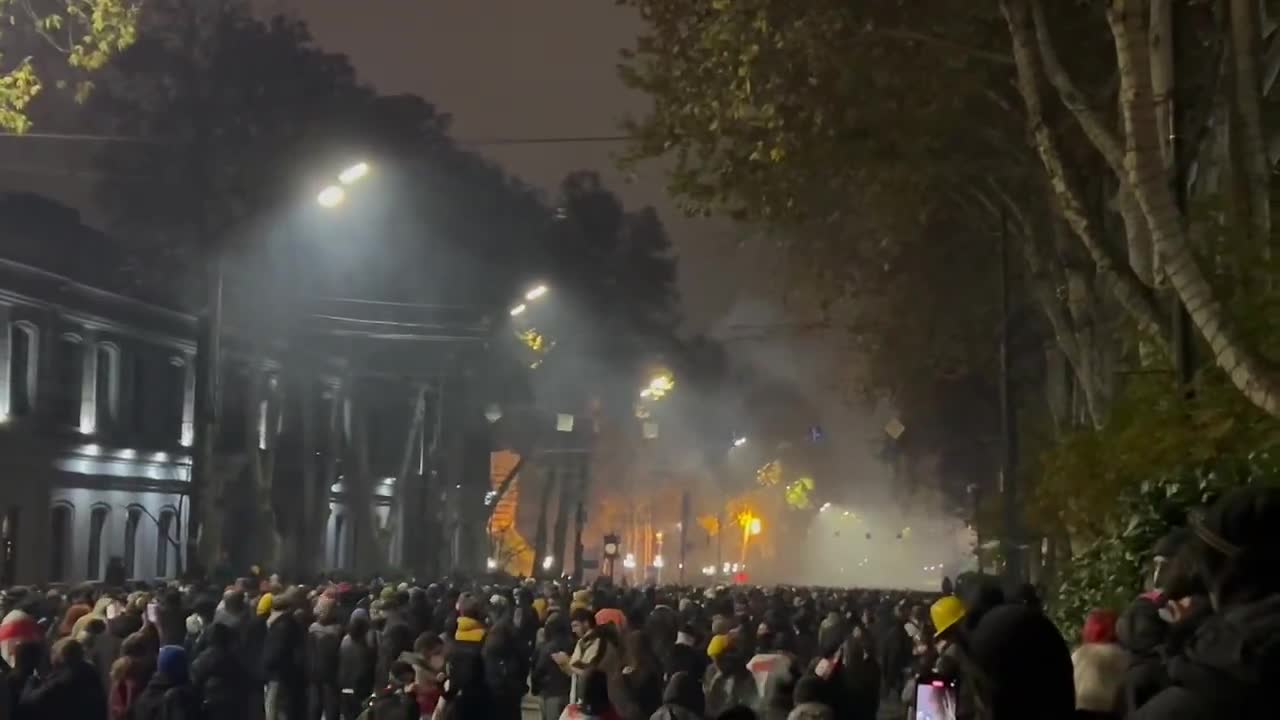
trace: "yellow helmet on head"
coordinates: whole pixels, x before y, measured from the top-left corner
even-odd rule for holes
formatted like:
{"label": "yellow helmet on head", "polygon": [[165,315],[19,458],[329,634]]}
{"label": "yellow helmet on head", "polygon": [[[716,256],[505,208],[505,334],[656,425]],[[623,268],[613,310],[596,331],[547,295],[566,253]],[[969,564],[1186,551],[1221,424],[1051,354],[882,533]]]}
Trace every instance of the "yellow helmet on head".
{"label": "yellow helmet on head", "polygon": [[962,602],[952,594],[941,598],[930,607],[930,617],[935,629],[935,633],[939,635],[948,630],[965,617],[966,610]]}

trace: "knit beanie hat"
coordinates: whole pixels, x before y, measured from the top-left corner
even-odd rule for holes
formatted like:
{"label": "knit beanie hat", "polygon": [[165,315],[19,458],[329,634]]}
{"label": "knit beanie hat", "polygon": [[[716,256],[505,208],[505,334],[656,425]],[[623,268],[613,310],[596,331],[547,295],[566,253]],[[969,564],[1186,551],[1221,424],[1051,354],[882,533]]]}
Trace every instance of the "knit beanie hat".
{"label": "knit beanie hat", "polygon": [[174,645],[167,645],[160,648],[157,659],[157,671],[163,673],[174,685],[186,684],[188,669],[186,651],[182,646]]}

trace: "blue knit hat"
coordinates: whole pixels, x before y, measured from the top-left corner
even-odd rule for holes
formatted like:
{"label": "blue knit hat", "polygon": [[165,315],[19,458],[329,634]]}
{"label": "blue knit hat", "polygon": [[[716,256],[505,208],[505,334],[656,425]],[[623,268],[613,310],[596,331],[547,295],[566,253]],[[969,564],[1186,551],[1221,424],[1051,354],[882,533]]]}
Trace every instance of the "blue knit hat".
{"label": "blue knit hat", "polygon": [[185,649],[181,646],[173,645],[167,645],[160,648],[157,661],[157,671],[162,673],[175,685],[186,684],[188,676],[188,667]]}

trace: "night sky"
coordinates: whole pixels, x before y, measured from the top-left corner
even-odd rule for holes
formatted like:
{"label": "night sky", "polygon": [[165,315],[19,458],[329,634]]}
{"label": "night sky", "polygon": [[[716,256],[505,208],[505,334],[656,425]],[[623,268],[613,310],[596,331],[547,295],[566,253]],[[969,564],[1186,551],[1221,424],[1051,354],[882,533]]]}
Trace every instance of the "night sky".
{"label": "night sky", "polygon": [[[320,46],[349,55],[363,80],[385,93],[419,94],[454,117],[454,135],[462,141],[509,138],[618,135],[618,121],[628,113],[643,113],[647,100],[623,87],[615,72],[619,49],[632,44],[642,25],[634,13],[607,0],[256,0],[263,13],[287,12],[306,20]],[[734,247],[732,232],[723,224],[686,220],[665,196],[660,167],[646,167],[629,184],[611,159],[620,144],[566,144],[562,145],[484,146],[476,148],[527,181],[551,191],[568,172],[581,169],[597,170],[631,208],[650,204],[660,209],[681,258],[680,275],[684,309],[691,330],[716,325],[732,303],[739,273],[721,261],[725,250]]]}

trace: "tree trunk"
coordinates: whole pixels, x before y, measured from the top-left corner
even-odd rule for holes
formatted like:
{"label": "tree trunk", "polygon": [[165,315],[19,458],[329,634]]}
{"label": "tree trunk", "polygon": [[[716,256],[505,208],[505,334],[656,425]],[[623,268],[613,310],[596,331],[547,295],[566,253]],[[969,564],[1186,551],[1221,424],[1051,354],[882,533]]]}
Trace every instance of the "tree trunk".
{"label": "tree trunk", "polygon": [[1025,0],[1002,0],[1001,4],[1009,26],[1018,79],[1018,87],[1027,109],[1029,130],[1035,148],[1046,170],[1057,204],[1057,208],[1082,243],[1096,267],[1102,285],[1111,291],[1145,334],[1161,338],[1165,337],[1164,320],[1152,296],[1128,267],[1118,267],[1102,240],[1064,167],[1051,130],[1044,121],[1037,55],[1031,44],[1033,28]]}
{"label": "tree trunk", "polygon": [[1239,119],[1237,139],[1240,145],[1240,155],[1247,184],[1248,213],[1254,247],[1266,255],[1269,251],[1271,226],[1270,201],[1270,171],[1263,128],[1261,105],[1261,84],[1258,68],[1258,41],[1257,0],[1230,0],[1231,42],[1234,59],[1235,104]]}
{"label": "tree trunk", "polygon": [[1115,42],[1120,77],[1124,125],[1127,138],[1126,166],[1128,179],[1151,229],[1153,241],[1166,269],[1170,282],[1183,302],[1193,322],[1208,343],[1215,361],[1248,400],[1271,415],[1280,417],[1280,377],[1262,356],[1246,345],[1238,327],[1227,314],[1197,263],[1188,239],[1186,227],[1160,163],[1159,146],[1151,92],[1149,59],[1146,48],[1145,18],[1141,3],[1134,0],[1113,0],[1107,14]]}

